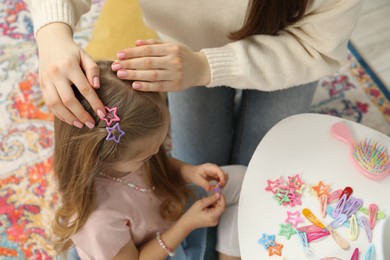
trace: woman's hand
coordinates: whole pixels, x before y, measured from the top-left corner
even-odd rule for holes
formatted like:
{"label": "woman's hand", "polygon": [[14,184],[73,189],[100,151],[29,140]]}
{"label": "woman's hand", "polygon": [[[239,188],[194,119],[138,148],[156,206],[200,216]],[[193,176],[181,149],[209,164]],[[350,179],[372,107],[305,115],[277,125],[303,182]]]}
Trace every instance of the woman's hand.
{"label": "woman's hand", "polygon": [[94,128],[95,122],[89,113],[83,107],[75,97],[71,86],[73,83],[91,105],[93,109],[100,117],[104,116],[104,107],[93,88],[100,87],[99,80],[99,69],[95,62],[73,41],[70,26],[60,23],[52,23],[40,29],[37,34],[37,43],[39,51],[39,66],[40,84],[43,96],[49,109],[55,116],[71,125],[81,128],[84,124],[90,128]]}
{"label": "woman's hand", "polygon": [[190,232],[195,229],[203,227],[209,227],[217,225],[220,217],[224,210],[226,206],[226,202],[224,196],[218,193],[203,198],[195,202],[178,221],[178,225],[180,223],[184,229]]}
{"label": "woman's hand", "polygon": [[214,189],[219,185],[222,189],[227,183],[228,179],[228,175],[221,168],[214,164],[206,163],[207,164],[195,165],[186,165],[182,170],[182,175],[186,182],[195,184],[204,188],[208,192]]}
{"label": "woman's hand", "polygon": [[210,68],[205,54],[201,52],[195,52],[184,46],[173,43],[166,43],[156,40],[140,40],[136,42],[136,47],[123,50],[117,53],[118,60],[112,65],[112,70],[117,72],[117,76],[122,79],[133,80],[133,88],[142,91],[151,91],[170,92],[183,90],[193,86],[201,86],[209,84],[210,80]]}

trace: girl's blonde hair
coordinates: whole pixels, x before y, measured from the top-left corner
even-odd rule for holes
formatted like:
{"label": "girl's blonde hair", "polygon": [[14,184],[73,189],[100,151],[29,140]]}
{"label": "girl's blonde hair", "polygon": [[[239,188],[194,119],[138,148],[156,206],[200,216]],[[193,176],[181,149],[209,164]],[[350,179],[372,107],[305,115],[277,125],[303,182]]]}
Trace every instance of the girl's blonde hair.
{"label": "girl's blonde hair", "polygon": [[[85,127],[79,129],[56,118],[54,124],[55,137],[54,160],[54,169],[58,182],[58,187],[61,194],[61,204],[56,211],[53,227],[53,232],[56,237],[54,247],[59,252],[65,252],[72,244],[70,237],[78,231],[83,226],[95,207],[95,178],[100,172],[105,163],[111,163],[130,159],[144,149],[142,141],[156,140],[155,136],[166,132],[169,127],[169,113],[166,105],[159,93],[143,92],[135,91],[131,86],[131,82],[118,79],[111,69],[111,61],[99,61],[101,87],[95,91],[105,106],[110,107],[117,107],[117,114],[121,118],[120,127],[125,133],[121,138],[119,143],[112,141],[106,141],[107,134],[105,121],[99,119],[83,96],[74,88],[75,94],[85,108],[94,118],[96,126],[92,130]],[[181,176],[170,169],[164,149],[161,144],[159,152],[146,162],[143,169],[150,172],[152,184],[155,188],[154,192],[162,201],[160,212],[163,218],[170,221],[175,221],[182,215],[187,201],[192,194]]]}

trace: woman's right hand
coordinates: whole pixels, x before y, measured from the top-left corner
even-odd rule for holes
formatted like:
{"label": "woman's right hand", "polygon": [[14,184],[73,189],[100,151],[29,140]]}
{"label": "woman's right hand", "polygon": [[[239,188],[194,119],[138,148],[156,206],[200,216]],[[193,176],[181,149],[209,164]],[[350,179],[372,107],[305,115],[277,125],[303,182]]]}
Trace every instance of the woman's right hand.
{"label": "woman's right hand", "polygon": [[40,84],[43,96],[49,109],[55,116],[71,125],[81,128],[84,124],[90,128],[94,128],[95,122],[91,115],[87,112],[76,98],[72,89],[73,83],[90,104],[93,109],[100,117],[104,116],[105,111],[104,106],[98,97],[94,89],[100,87],[99,78],[99,69],[97,65],[88,54],[73,41],[71,29],[68,25],[61,23],[53,23],[47,25],[39,30],[37,34],[37,42],[39,53],[39,66]]}
{"label": "woman's right hand", "polygon": [[205,197],[195,202],[185,213],[180,219],[179,222],[183,225],[183,229],[191,231],[198,228],[215,226],[219,223],[219,219],[223,212],[225,208],[226,204],[225,198],[223,194],[215,193],[215,194]]}

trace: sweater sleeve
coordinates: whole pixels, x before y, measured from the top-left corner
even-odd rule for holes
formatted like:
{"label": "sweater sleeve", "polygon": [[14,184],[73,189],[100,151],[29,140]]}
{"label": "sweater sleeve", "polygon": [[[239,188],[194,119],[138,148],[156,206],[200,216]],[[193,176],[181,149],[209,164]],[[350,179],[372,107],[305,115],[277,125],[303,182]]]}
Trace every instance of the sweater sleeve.
{"label": "sweater sleeve", "polygon": [[350,35],[358,20],[360,9],[360,0],[331,0],[322,2],[317,6],[311,7],[302,19],[295,24],[288,27],[276,36],[264,35],[254,35],[238,41],[233,42],[221,47],[205,49],[201,50],[207,55],[211,70],[211,83],[206,87],[212,87],[224,85],[242,89],[256,89],[264,91],[272,91],[302,84],[317,80],[322,77],[336,72],[346,61],[347,45]]}
{"label": "sweater sleeve", "polygon": [[31,13],[34,25],[34,33],[36,34],[39,29],[50,23],[59,22],[67,24],[71,27],[73,31],[79,20],[81,16],[89,11],[91,6],[91,0],[25,0],[25,1],[29,7],[30,13]]}

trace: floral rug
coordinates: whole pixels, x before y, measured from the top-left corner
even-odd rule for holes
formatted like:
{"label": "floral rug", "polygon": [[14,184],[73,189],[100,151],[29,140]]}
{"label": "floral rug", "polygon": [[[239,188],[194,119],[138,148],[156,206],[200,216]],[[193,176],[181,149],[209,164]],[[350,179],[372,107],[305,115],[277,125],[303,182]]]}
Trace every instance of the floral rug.
{"label": "floral rug", "polygon": [[[24,2],[20,0],[0,0],[0,116],[2,122],[0,130],[0,259],[55,259],[50,240],[50,223],[59,198],[55,188],[52,168],[53,136],[52,116],[45,105],[39,88],[38,77],[37,49],[34,41],[33,28],[30,15]],[[330,114],[358,122],[390,135],[390,93],[365,63],[356,50],[350,44],[347,64],[339,73],[322,79],[313,101],[312,112]],[[85,47],[93,30],[93,25],[105,0],[94,0],[91,11],[84,16],[74,37],[81,46]]]}

